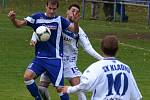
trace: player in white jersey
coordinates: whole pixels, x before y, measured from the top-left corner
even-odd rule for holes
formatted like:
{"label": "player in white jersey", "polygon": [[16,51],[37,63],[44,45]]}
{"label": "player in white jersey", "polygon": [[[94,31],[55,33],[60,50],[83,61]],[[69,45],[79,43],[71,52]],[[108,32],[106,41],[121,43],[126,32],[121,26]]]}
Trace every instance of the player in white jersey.
{"label": "player in white jersey", "polygon": [[115,58],[115,56],[118,50],[118,39],[114,36],[107,36],[102,40],[101,44],[101,48],[104,54],[104,58],[103,59],[92,64],[86,69],[81,77],[81,83],[75,86],[66,86],[59,91],[59,92],[68,93],[72,93],[80,91],[92,91],[93,93],[91,99],[92,100],[140,100],[142,97],[135,80],[132,74],[132,72],[129,66],[121,62]]}
{"label": "player in white jersey", "polygon": [[[26,70],[24,74],[24,82],[28,90],[35,99],[36,100],[42,100],[42,99],[39,93],[38,88],[36,85],[35,80],[38,76],[45,72],[46,72],[51,81],[56,88],[58,88],[64,85],[63,68],[62,64],[63,48],[63,44],[62,31],[66,30],[64,29],[68,29],[71,31],[75,33],[78,33],[79,28],[78,26],[78,22],[80,18],[80,16],[79,12],[74,13],[73,18],[73,23],[71,23],[67,20],[61,16],[57,16],[55,15],[58,7],[59,5],[59,1],[57,0],[47,0],[46,5],[45,3],[46,12],[39,12],[35,13],[30,16],[28,16],[22,20],[16,19],[16,14],[13,10],[8,13],[8,15],[12,23],[17,27],[25,26],[26,25],[31,27],[35,31],[37,27],[44,25],[45,26],[51,30],[51,38],[47,41],[43,42],[41,41],[37,41],[37,43],[35,47],[35,57],[31,63],[29,65]],[[61,100],[69,100],[68,94],[63,94],[59,97],[61,97]]]}
{"label": "player in white jersey", "polygon": [[[87,36],[83,30],[81,29],[83,28],[79,28],[79,32],[78,34],[74,36],[74,34],[70,34],[68,33],[73,33],[68,30],[63,31],[63,39],[64,43],[63,56],[64,76],[65,78],[69,80],[70,84],[74,86],[80,83],[80,79],[81,73],[78,69],[76,64],[78,55],[78,44],[80,44],[87,53],[88,53],[95,58],[99,60],[102,59],[102,55],[101,57],[93,48]],[[40,84],[39,88],[40,92],[45,100],[50,100],[49,97],[48,89],[47,88],[50,82],[50,81],[46,74],[42,74],[41,78],[40,79]],[[67,19],[71,21],[72,23],[72,13],[76,12],[80,10],[80,7],[78,5],[74,4],[73,4],[69,6],[67,13]],[[83,92],[79,92],[77,93],[78,97],[78,100],[86,100],[86,98]],[[34,33],[31,40],[34,46],[34,42],[36,42],[36,37]],[[67,36],[66,34],[67,32]]]}

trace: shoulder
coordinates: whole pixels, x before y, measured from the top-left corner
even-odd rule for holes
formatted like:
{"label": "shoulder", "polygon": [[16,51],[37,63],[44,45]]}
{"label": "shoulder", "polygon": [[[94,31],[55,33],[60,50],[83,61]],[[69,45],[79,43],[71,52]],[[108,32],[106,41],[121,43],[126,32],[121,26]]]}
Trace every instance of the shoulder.
{"label": "shoulder", "polygon": [[35,16],[42,15],[46,15],[42,12],[36,12],[31,15],[31,16]]}
{"label": "shoulder", "polygon": [[118,62],[127,67],[130,69],[129,65],[126,64],[118,60],[117,59]]}
{"label": "shoulder", "polygon": [[40,18],[45,16],[45,13],[41,12],[36,12],[31,15],[26,17],[34,18],[35,19]]}
{"label": "shoulder", "polygon": [[61,16],[59,16],[61,21],[62,27],[62,29],[67,29],[69,27],[70,23],[70,21]]}
{"label": "shoulder", "polygon": [[69,21],[67,19],[62,16],[58,16],[58,18],[59,18],[63,21]]}
{"label": "shoulder", "polygon": [[89,69],[91,69],[95,70],[100,69],[103,64],[103,60],[99,60],[99,61],[92,63],[89,67]]}
{"label": "shoulder", "polygon": [[93,76],[101,75],[103,72],[102,67],[100,63],[102,62],[100,61],[98,61],[92,64],[85,70],[83,74],[86,75],[88,75],[90,78],[90,74],[91,76],[95,75]]}
{"label": "shoulder", "polygon": [[126,64],[118,60],[117,59],[118,62],[117,63],[123,68],[125,68],[123,69],[129,73],[132,73],[132,71],[130,67]]}
{"label": "shoulder", "polygon": [[79,25],[79,33],[77,33],[82,35],[83,34],[85,34],[85,33],[81,27]]}
{"label": "shoulder", "polygon": [[81,27],[79,27],[79,33],[78,31],[79,36],[80,36],[83,37],[81,36],[87,37],[86,33],[85,33]]}

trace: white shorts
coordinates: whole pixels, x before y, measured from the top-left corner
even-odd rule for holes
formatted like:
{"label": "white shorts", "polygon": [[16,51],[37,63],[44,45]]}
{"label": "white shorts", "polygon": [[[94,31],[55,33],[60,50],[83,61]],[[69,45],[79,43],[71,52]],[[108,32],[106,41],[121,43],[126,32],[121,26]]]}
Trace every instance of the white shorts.
{"label": "white shorts", "polygon": [[[64,69],[64,78],[69,79],[79,76],[83,75],[82,74],[78,69],[77,67],[67,67],[65,68]],[[43,73],[40,78],[40,81],[49,82],[50,82],[50,80],[46,73]]]}
{"label": "white shorts", "polygon": [[82,74],[77,67],[68,67],[64,68],[64,78],[70,79],[78,76],[81,76]]}

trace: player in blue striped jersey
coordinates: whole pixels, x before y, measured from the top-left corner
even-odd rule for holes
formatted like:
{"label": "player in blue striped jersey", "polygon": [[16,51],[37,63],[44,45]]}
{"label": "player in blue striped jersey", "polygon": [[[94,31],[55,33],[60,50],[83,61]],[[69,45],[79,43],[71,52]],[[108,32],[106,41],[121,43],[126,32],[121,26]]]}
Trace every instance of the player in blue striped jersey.
{"label": "player in blue striped jersey", "polygon": [[115,58],[115,56],[118,50],[118,39],[114,36],[107,36],[102,40],[101,44],[101,48],[104,54],[104,58],[103,59],[92,64],[86,69],[81,77],[81,83],[75,86],[66,86],[59,92],[68,93],[72,93],[80,91],[92,91],[93,93],[91,100],[141,100],[142,96],[139,90],[135,80],[132,74],[132,72],[129,66],[121,62]]}
{"label": "player in blue striped jersey", "polygon": [[[59,86],[63,86],[64,85],[63,70],[62,62],[63,50],[63,44],[62,31],[66,29],[68,29],[73,32],[76,33],[78,32],[78,22],[80,18],[80,16],[78,12],[77,13],[73,15],[73,23],[71,23],[67,20],[64,18],[60,16],[55,16],[56,12],[59,5],[59,1],[57,0],[48,0],[45,6],[46,10],[46,12],[44,13],[40,12],[32,14],[32,15],[27,17],[22,20],[20,20],[16,19],[16,14],[14,11],[10,11],[8,14],[9,17],[13,24],[17,27],[25,26],[25,25],[29,26],[33,28],[33,30],[36,30],[36,28],[43,25],[47,27],[51,30],[51,37],[48,41],[44,42],[37,42],[36,48],[35,51],[35,57],[32,62],[28,67],[24,74],[24,81],[27,88],[31,94],[35,99],[36,100],[42,100],[39,93],[38,89],[35,83],[34,79],[46,71],[49,77],[56,88],[59,88]],[[62,95],[61,96],[61,100],[67,100],[69,99],[67,95],[68,94],[64,94]]]}
{"label": "player in blue striped jersey", "polygon": [[[69,81],[72,86],[76,85],[80,83],[80,79],[81,73],[78,69],[77,65],[76,65],[78,54],[78,44],[80,44],[86,52],[92,56],[93,57],[99,60],[100,59],[102,59],[102,55],[101,57],[93,48],[87,36],[84,31],[83,31],[81,27],[79,27],[79,31],[77,35],[72,34],[72,32],[68,30],[63,31],[64,50],[63,55],[63,59],[64,73],[64,77]],[[50,97],[48,92],[48,88],[50,81],[46,74],[45,73],[41,75],[39,87],[40,92],[44,100],[50,100]],[[68,19],[71,23],[72,21],[72,17],[73,13],[80,11],[80,9],[79,5],[75,4],[71,4],[68,8],[67,12],[67,16],[66,19]],[[78,97],[78,100],[86,100],[86,97],[83,92],[79,92],[77,93]],[[33,33],[31,41],[32,46],[33,45],[35,45],[37,40],[36,35],[36,33]]]}

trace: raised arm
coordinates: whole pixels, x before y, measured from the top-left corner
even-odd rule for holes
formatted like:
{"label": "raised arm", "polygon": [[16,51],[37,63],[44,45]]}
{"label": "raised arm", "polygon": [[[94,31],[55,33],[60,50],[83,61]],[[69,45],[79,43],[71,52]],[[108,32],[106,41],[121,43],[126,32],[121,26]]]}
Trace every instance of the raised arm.
{"label": "raised arm", "polygon": [[21,26],[25,26],[26,25],[26,21],[24,20],[20,20],[16,19],[16,15],[15,11],[11,10],[8,14],[8,16],[13,24],[17,27],[20,28]]}
{"label": "raised arm", "polygon": [[72,18],[73,23],[70,24],[68,28],[69,30],[75,33],[78,33],[79,31],[79,23],[80,17],[80,13],[79,12],[75,14],[74,14]]}

